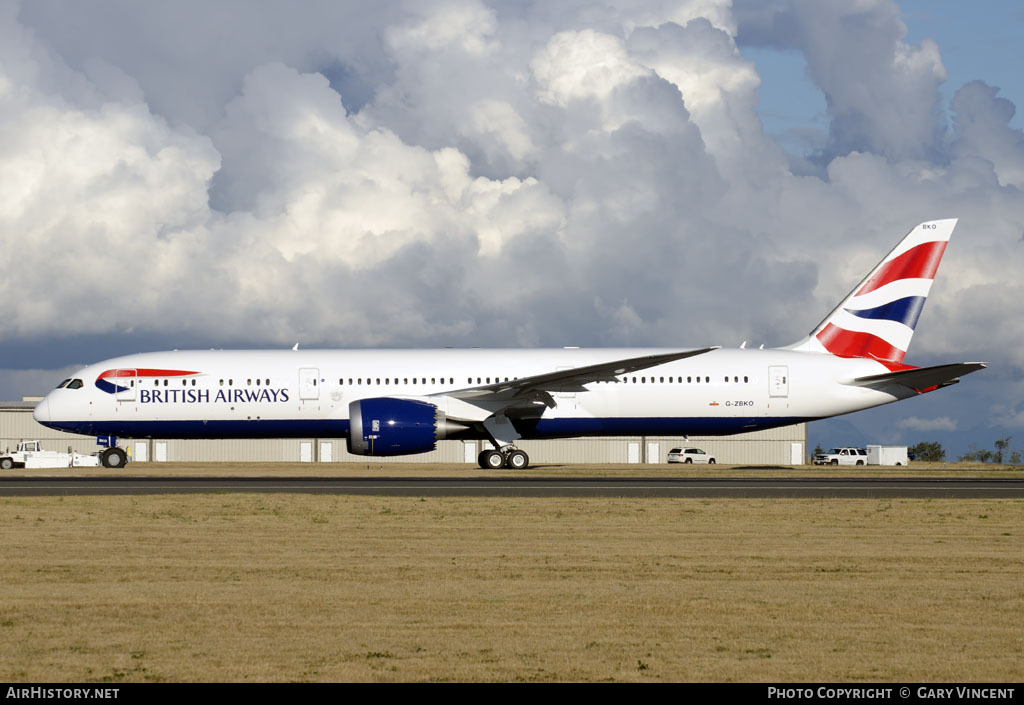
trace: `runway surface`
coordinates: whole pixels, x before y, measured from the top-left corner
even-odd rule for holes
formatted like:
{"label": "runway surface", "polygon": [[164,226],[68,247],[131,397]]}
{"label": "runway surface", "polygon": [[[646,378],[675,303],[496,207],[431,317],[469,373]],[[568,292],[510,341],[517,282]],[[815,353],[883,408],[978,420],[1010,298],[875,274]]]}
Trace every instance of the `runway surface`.
{"label": "runway surface", "polygon": [[0,477],[0,497],[32,496],[133,495],[210,493],[288,493],[432,497],[458,496],[505,497],[645,497],[740,498],[1024,498],[1024,479],[931,479],[803,478],[781,479],[753,478],[729,479],[599,478],[501,478],[489,479],[364,477],[360,478],[269,478],[185,477],[165,478],[143,477],[80,478],[58,477]]}

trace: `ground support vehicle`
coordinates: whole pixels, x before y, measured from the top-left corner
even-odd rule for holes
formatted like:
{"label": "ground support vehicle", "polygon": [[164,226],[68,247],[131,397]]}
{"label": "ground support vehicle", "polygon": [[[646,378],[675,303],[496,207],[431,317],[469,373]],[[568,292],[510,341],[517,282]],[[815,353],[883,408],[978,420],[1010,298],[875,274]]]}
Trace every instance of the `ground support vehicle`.
{"label": "ground support vehicle", "polygon": [[14,451],[8,450],[0,453],[0,470],[19,468],[99,467],[102,463],[103,467],[122,467],[127,459],[124,451],[117,448],[109,448],[100,452],[89,454],[78,453],[70,449],[66,452],[43,450],[39,440],[20,441]]}

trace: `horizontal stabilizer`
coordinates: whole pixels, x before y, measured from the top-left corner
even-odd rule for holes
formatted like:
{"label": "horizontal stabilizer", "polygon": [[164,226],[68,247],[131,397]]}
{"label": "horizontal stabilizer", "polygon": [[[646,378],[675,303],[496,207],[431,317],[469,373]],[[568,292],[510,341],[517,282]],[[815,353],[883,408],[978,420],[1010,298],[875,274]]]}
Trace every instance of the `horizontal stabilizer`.
{"label": "horizontal stabilizer", "polygon": [[966,362],[896,371],[857,378],[846,384],[865,387],[878,388],[893,384],[901,385],[919,393],[923,393],[954,384],[958,382],[960,377],[983,368],[987,367],[987,363],[975,362]]}

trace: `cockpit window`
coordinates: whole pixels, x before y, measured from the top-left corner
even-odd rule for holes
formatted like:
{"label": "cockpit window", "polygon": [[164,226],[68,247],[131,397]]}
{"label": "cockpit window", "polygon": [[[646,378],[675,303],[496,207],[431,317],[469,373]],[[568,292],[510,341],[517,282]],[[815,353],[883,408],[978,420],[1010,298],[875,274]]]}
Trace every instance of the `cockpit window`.
{"label": "cockpit window", "polygon": [[72,379],[67,385],[67,389],[78,389],[83,387],[83,383],[81,379]]}
{"label": "cockpit window", "polygon": [[56,387],[57,389],[64,388],[68,383],[72,381],[70,378],[64,380]]}

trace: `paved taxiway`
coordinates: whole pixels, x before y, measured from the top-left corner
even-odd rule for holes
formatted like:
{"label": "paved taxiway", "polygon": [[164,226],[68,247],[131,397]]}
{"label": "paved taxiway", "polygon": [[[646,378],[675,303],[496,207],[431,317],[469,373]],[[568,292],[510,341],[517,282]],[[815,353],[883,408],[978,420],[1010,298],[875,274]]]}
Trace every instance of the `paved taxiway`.
{"label": "paved taxiway", "polygon": [[7,477],[0,479],[0,496],[123,495],[214,493],[290,493],[401,496],[569,497],[800,498],[1024,498],[1024,479],[820,478],[779,479],[759,478],[702,478],[698,479],[632,478],[515,478],[474,479],[410,477],[316,478],[158,477]]}

